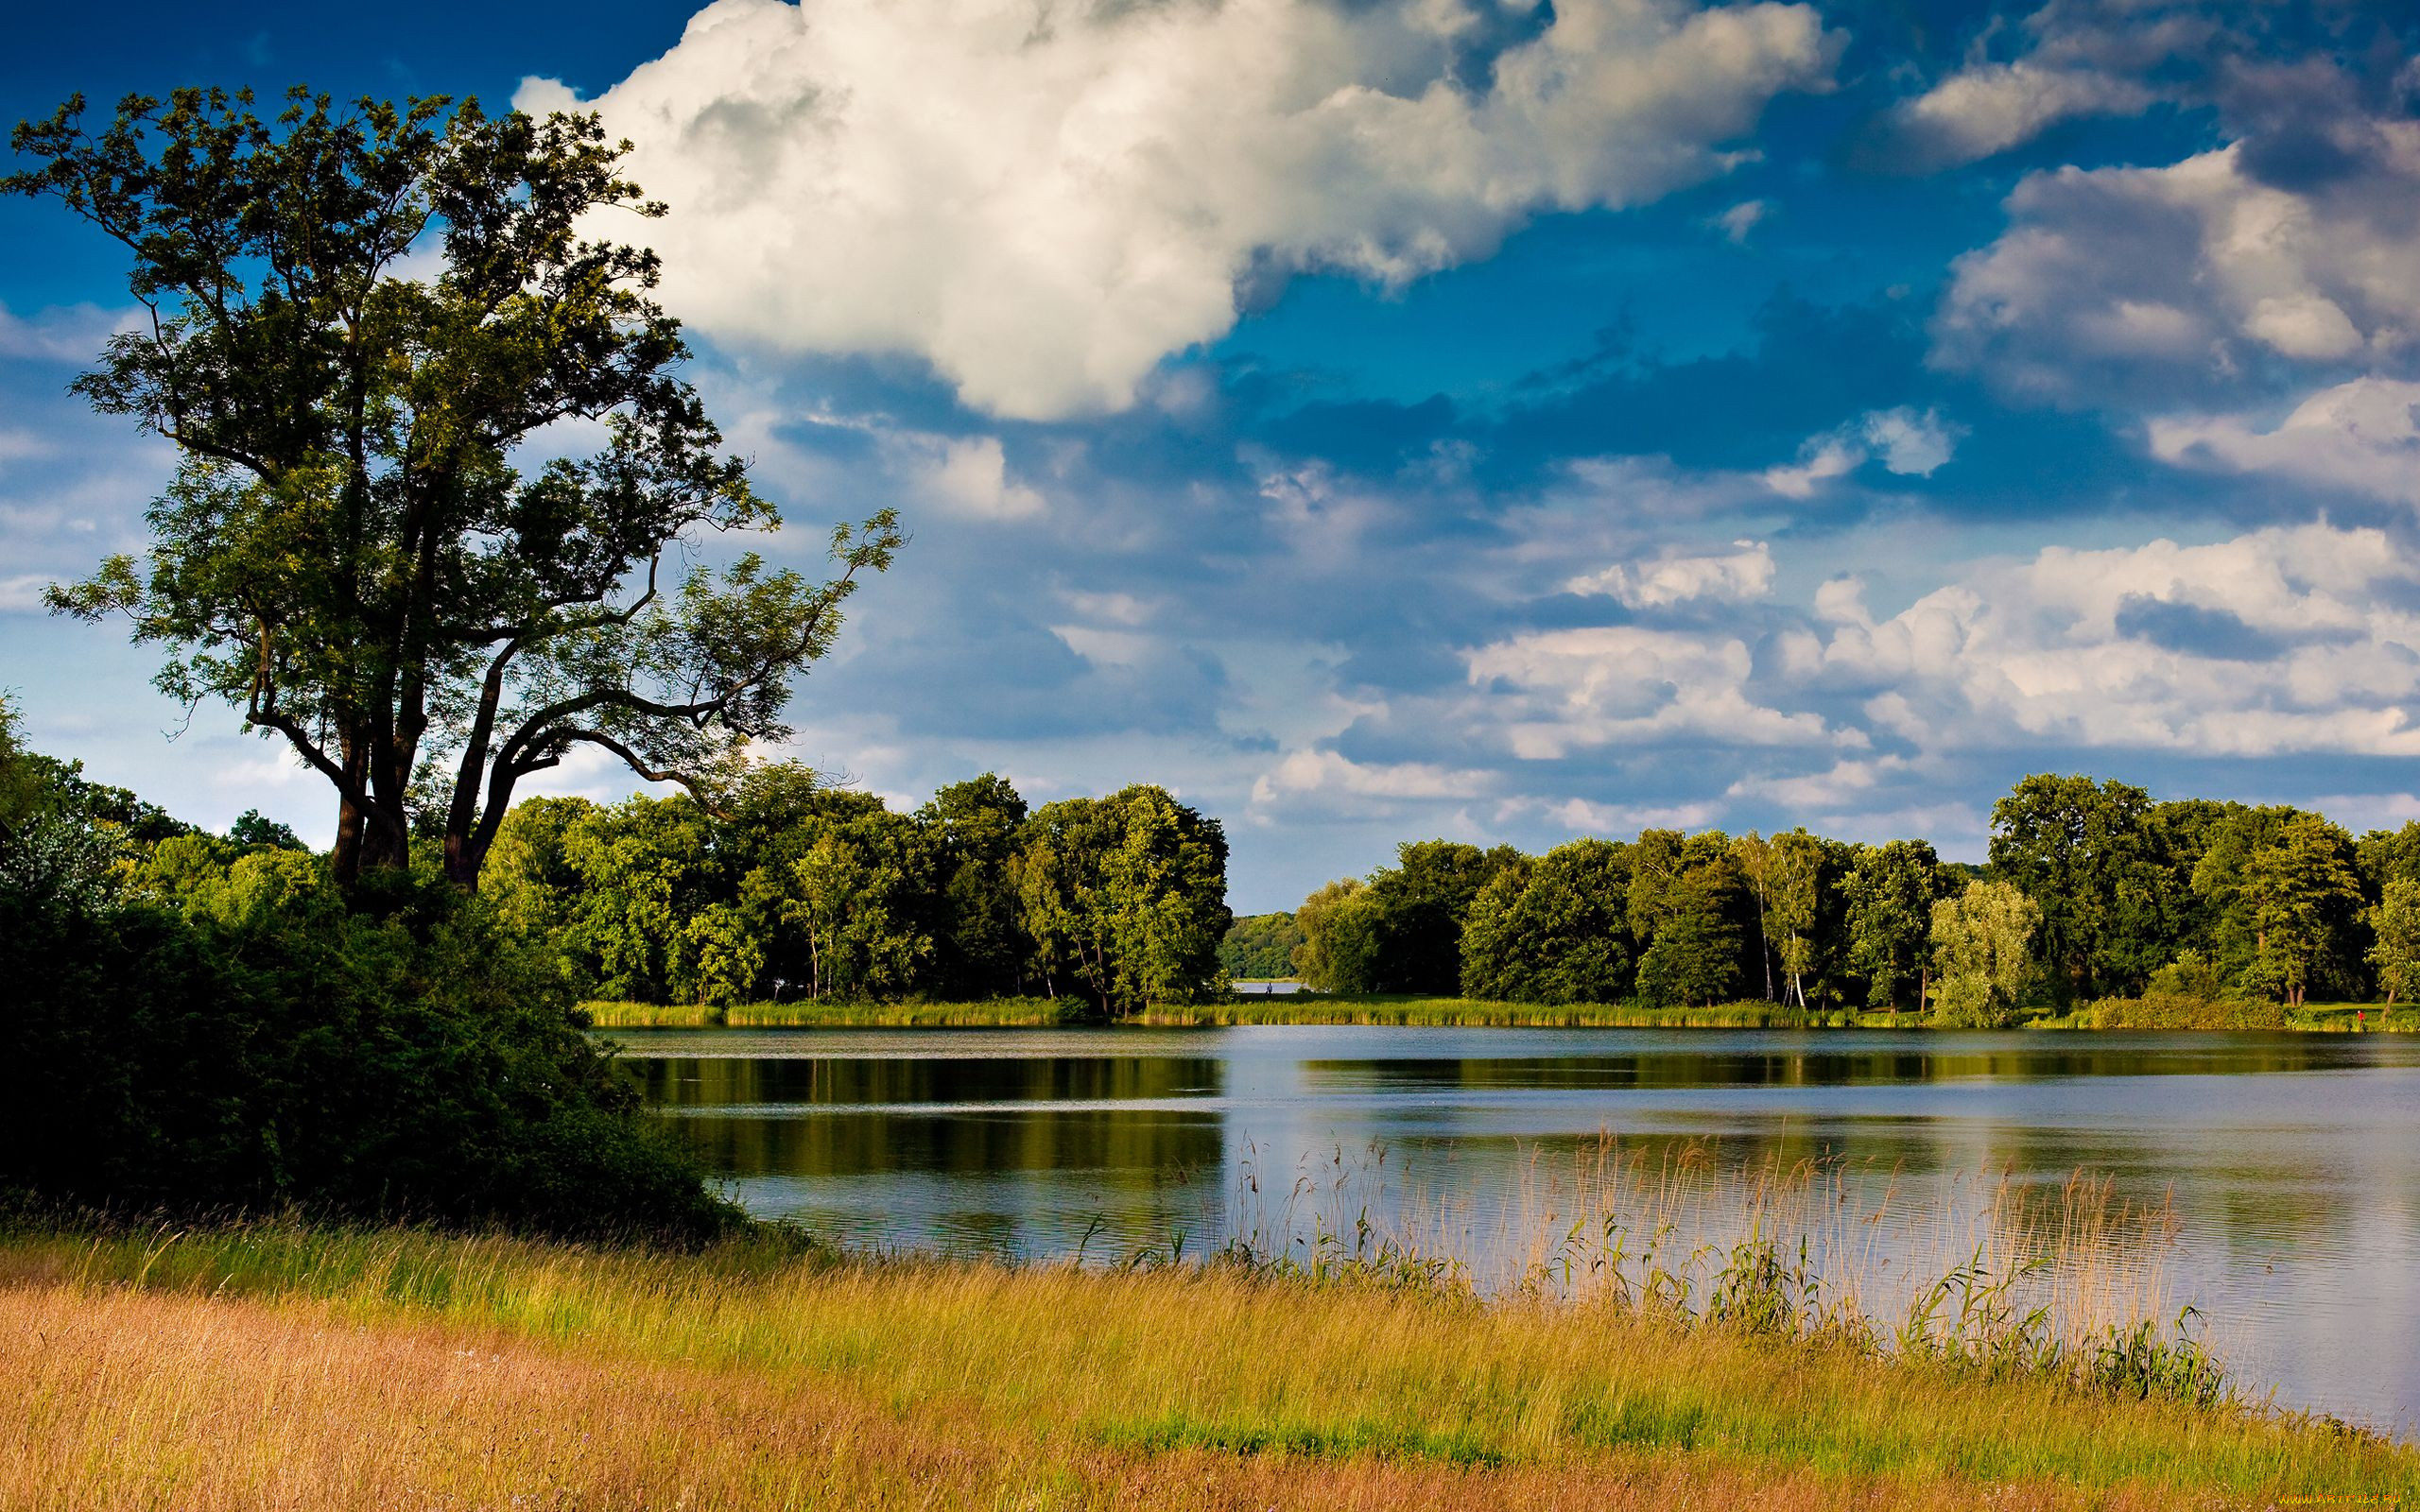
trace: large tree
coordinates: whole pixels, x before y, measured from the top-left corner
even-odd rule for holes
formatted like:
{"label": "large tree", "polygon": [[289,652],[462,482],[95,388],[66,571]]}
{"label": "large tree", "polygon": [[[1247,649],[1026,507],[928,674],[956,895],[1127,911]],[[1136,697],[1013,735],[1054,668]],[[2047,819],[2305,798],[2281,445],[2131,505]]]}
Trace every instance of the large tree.
{"label": "large tree", "polygon": [[2147,791],[2121,782],[2037,773],[2023,780],[1993,807],[1990,862],[1996,875],[2015,885],[2041,911],[2035,949],[2052,993],[2063,1001],[2139,988],[2152,971],[2174,957],[2189,920],[2176,913],[2183,897],[2182,873],[2162,847],[2167,835]]}
{"label": "large tree", "polygon": [[51,591],[53,608],[82,616],[129,613],[137,639],[169,648],[158,685],[189,706],[219,698],[285,742],[337,790],[337,877],[404,864],[416,811],[441,822],[447,874],[472,887],[518,782],[584,745],[604,748],[648,779],[716,788],[752,741],[780,739],[792,677],[828,648],[856,579],[887,566],[901,539],[890,510],[832,535],[836,575],[821,582],[743,553],[720,568],[674,566],[700,531],[773,530],[780,523],[677,369],[686,352],[676,322],[654,302],[655,254],[582,233],[606,211],[655,217],[593,115],[495,115],[441,97],[339,107],[298,88],[271,120],[254,113],[251,94],[194,90],[125,99],[108,126],[89,130],[80,96],[11,136],[32,165],[0,181],[6,192],[52,198],[125,246],[142,317],[75,387],[95,405],[176,443],[180,472],[151,511],[148,562],[116,556],[85,583]]}
{"label": "large tree", "polygon": [[1933,904],[1931,932],[1936,973],[1935,1021],[1950,1027],[2007,1027],[2015,1022],[2026,988],[2035,977],[2038,957],[2032,947],[2041,931],[2045,911],[2028,895],[2005,881],[1970,882],[1962,894],[1942,899]]}
{"label": "large tree", "polygon": [[1933,903],[1942,896],[1944,885],[1934,849],[1923,840],[1898,840],[1862,851],[1841,884],[1846,900],[1847,952],[1853,966],[1868,980],[1870,1005],[1895,1011],[1912,988],[1920,1009],[1929,997],[1930,933]]}
{"label": "large tree", "polygon": [[1400,844],[1396,867],[1379,868],[1370,879],[1370,889],[1380,913],[1376,990],[1444,996],[1458,991],[1461,973],[1461,938],[1464,921],[1478,894],[1498,872],[1519,863],[1519,853],[1507,845],[1485,850],[1471,844],[1440,839]]}
{"label": "large tree", "polygon": [[1498,872],[1473,902],[1462,935],[1462,989],[1466,997],[1550,1004],[1619,1001],[1631,993],[1634,963],[1626,914],[1630,877],[1626,846],[1599,839],[1582,837]]}

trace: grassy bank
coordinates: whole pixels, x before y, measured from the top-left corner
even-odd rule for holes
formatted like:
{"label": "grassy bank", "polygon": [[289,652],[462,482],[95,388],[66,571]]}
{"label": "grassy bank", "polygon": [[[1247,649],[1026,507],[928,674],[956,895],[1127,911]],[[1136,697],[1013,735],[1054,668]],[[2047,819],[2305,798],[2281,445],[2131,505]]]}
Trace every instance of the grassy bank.
{"label": "grassy bank", "polygon": [[[1185,1027],[1251,1024],[1322,1024],[1576,1027],[1839,1027],[1864,1021],[1886,1022],[1889,1016],[1806,1012],[1768,1003],[1749,1002],[1692,1008],[1653,1009],[1626,1005],[1542,1005],[1409,996],[1305,996],[1252,995],[1206,1005],[1160,1005],[1115,1021],[1127,1024]],[[945,1003],[817,1002],[734,1005],[727,1007],[597,1001],[580,1005],[597,1028],[687,1027],[1036,1027],[1100,1022],[1080,999],[1062,998]]]}
{"label": "grassy bank", "polygon": [[[1652,1008],[1622,1004],[1543,1005],[1406,995],[1248,994],[1217,1004],[1156,1005],[1116,1022],[1132,1024],[1184,1027],[1272,1024],[1434,1026],[1442,1027],[1927,1028],[1916,1013],[1799,1009],[1753,1000],[1696,1007]],[[686,1027],[1039,1027],[1098,1022],[1080,998],[948,1003],[819,1002],[745,1005],[726,1008],[593,1001],[581,1005],[598,1028]],[[2051,1029],[2350,1032],[2420,1032],[2420,1008],[2366,1004],[2318,1004],[2292,1009],[2268,1003],[2112,999],[2029,1021],[2023,1027]]]}
{"label": "grassy bank", "polygon": [[730,1026],[735,1027],[1041,1027],[1086,1022],[1086,1005],[1076,999],[1002,999],[959,1003],[809,1002],[751,1004],[726,1007],[596,1001],[579,1005],[596,1028]]}
{"label": "grassy bank", "polygon": [[1334,1024],[1443,1026],[1792,1028],[1847,1024],[1852,1015],[1803,1011],[1765,1002],[1743,1002],[1689,1008],[1650,1008],[1628,1005],[1585,1004],[1544,1005],[1452,998],[1404,996],[1252,995],[1212,1005],[1155,1006],[1135,1017],[1134,1022],[1165,1025]]}
{"label": "grassy bank", "polygon": [[212,1232],[97,1235],[21,1229],[0,1238],[0,1330],[39,1346],[0,1352],[0,1507],[406,1506],[1631,1507],[1669,1506],[2140,1507],[2272,1504],[2278,1497],[2420,1493],[2420,1452],[2372,1435],[2248,1409],[2085,1389],[2070,1371],[2006,1369],[1948,1349],[1886,1357],[1841,1336],[1760,1324],[1752,1287],[1689,1313],[1611,1299],[1480,1298],[1415,1266],[1291,1269],[1236,1264],[1112,1271],[840,1258],[762,1238],[693,1256],[270,1225]]}
{"label": "grassy bank", "polygon": [[2078,1007],[2066,1015],[2044,1019],[2032,1026],[2050,1029],[2250,1031],[2318,1033],[2420,1033],[2420,1011],[2407,1005],[2345,1003],[2307,1004],[2294,1008],[2272,1002],[2148,998],[2104,1000]]}

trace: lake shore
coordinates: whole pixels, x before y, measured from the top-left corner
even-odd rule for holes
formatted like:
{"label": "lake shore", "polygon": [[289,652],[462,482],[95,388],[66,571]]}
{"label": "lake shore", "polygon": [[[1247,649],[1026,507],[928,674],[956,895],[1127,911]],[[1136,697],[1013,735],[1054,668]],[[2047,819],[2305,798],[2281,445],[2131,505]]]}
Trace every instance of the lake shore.
{"label": "lake shore", "polygon": [[[1602,1004],[1544,1005],[1438,997],[1300,994],[1246,994],[1216,1004],[1156,1005],[1109,1022],[1132,1025],[1195,1027],[1275,1024],[1468,1027],[1791,1029],[1925,1029],[1933,1027],[1916,1013],[1798,1009],[1759,1000],[1677,1009]],[[1104,1022],[1082,1000],[1064,996],[954,1003],[806,1002],[715,1006],[590,1001],[579,1005],[596,1028],[712,1027],[881,1027],[992,1028],[1076,1026]],[[2055,1031],[2128,1030],[2269,1031],[2320,1033],[2420,1032],[2420,1008],[2372,1004],[2316,1004],[2290,1010],[2270,1004],[2169,1004],[2117,1000],[2030,1021],[2017,1027]]]}
{"label": "lake shore", "polygon": [[1408,1265],[1288,1270],[1218,1263],[1110,1270],[838,1255],[772,1232],[696,1254],[269,1224],[211,1231],[13,1231],[0,1237],[0,1326],[43,1345],[0,1356],[0,1506],[813,1505],[1643,1507],[2263,1506],[2298,1497],[2377,1505],[2420,1492],[2420,1449],[2320,1419],[2083,1387],[2061,1372],[1886,1356],[1832,1335],[1780,1336],[1747,1314],[1693,1321],[1634,1305],[1477,1297]]}

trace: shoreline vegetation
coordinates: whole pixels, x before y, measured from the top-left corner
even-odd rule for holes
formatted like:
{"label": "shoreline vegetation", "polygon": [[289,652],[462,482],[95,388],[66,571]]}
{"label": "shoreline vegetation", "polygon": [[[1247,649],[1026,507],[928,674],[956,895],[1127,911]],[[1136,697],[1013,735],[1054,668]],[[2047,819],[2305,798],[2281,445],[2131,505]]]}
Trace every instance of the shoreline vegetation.
{"label": "shoreline vegetation", "polygon": [[[749,1004],[726,1005],[591,1001],[579,1005],[596,1030],[667,1028],[999,1028],[1098,1026],[1217,1027],[1253,1025],[1330,1025],[1470,1027],[1914,1030],[1943,1027],[1915,1012],[1800,1009],[1782,1004],[1750,1001],[1694,1007],[1651,1007],[1632,1004],[1535,1004],[1405,995],[1302,993],[1251,994],[1201,1004],[1161,1004],[1106,1019],[1080,999],[1008,999],[950,1003],[838,1001]],[[2325,1002],[2290,1008],[2275,1003],[2149,998],[2106,1000],[2021,1022],[2016,1027],[2040,1031],[2364,1032],[2420,1033],[2420,1006]]]}
{"label": "shoreline vegetation", "polygon": [[0,1506],[498,1505],[1241,1507],[1422,1506],[2100,1507],[2242,1506],[2420,1492],[2420,1448],[2356,1425],[2273,1407],[2204,1349],[2191,1313],[2169,1313],[2157,1257],[2165,1212],[2113,1210],[2107,1186],[2081,1177],[2045,1197],[1994,1190],[1934,1280],[1868,1305],[1870,1228],[1834,1168],[1709,1181],[1704,1168],[1616,1161],[1540,1194],[1513,1284],[1479,1289],[1458,1259],[1324,1213],[1288,1212],[1223,1251],[1184,1259],[1180,1236],[1092,1264],[840,1251],[775,1225],[688,1250],[270,1220],[192,1227],[58,1223],[0,1226],[0,1325],[43,1345],[0,1358]]}

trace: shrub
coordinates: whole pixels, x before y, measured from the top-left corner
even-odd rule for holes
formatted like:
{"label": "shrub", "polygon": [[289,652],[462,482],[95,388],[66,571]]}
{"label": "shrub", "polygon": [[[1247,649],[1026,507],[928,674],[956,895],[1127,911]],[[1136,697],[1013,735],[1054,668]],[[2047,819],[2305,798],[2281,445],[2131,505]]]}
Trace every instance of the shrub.
{"label": "shrub", "polygon": [[[398,885],[375,912],[357,911],[332,884],[321,857],[263,849],[216,869],[199,854],[171,853],[124,898],[43,875],[54,866],[0,867],[0,979],[10,983],[0,1022],[21,1079],[0,1113],[0,1185],[46,1199],[124,1211],[217,1211],[301,1208],[304,1212],[515,1227],[555,1234],[705,1238],[734,1224],[736,1212],[707,1191],[694,1164],[640,1111],[635,1087],[581,1032],[549,960],[507,936],[491,907],[441,884]],[[30,861],[23,834],[0,846]]]}

